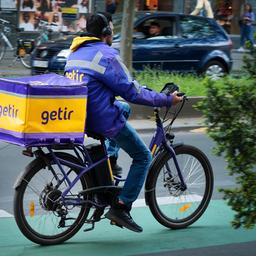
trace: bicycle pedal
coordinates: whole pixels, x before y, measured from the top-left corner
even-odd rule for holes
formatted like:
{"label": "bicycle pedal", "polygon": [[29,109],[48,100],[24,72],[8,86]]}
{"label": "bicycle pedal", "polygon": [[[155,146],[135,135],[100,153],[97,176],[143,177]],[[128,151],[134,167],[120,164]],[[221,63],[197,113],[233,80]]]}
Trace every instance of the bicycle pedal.
{"label": "bicycle pedal", "polygon": [[85,232],[92,231],[95,227],[95,223],[93,222],[87,222],[87,224],[91,224],[91,227],[83,230]]}
{"label": "bicycle pedal", "polygon": [[123,226],[118,224],[119,223],[114,222],[116,221],[111,220],[110,223],[112,225],[114,225],[120,228],[123,228]]}
{"label": "bicycle pedal", "polygon": [[102,218],[101,217],[104,213],[104,209],[106,208],[96,208],[92,216],[93,221],[96,222],[100,221]]}

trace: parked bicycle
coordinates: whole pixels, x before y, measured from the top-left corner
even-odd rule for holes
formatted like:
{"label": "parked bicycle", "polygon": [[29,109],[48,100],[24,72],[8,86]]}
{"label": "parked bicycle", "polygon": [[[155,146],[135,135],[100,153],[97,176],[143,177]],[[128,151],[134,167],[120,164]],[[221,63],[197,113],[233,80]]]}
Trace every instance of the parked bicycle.
{"label": "parked bicycle", "polygon": [[[26,149],[23,154],[30,156],[36,156],[34,160],[28,165],[15,185],[14,212],[15,219],[20,230],[29,240],[42,245],[52,245],[62,243],[73,236],[85,225],[84,231],[89,231],[94,229],[95,224],[104,218],[104,211],[115,200],[121,189],[120,183],[126,180],[119,177],[113,177],[104,142],[105,138],[99,135],[88,132],[88,136],[98,139],[100,143],[85,146],[71,143],[64,145],[49,145],[33,147]],[[213,189],[213,174],[211,165],[205,154],[195,147],[180,143],[174,144],[175,136],[172,132],[172,125],[182,109],[186,100],[186,96],[177,108],[167,108],[163,118],[160,117],[159,108],[154,108],[156,130],[149,147],[154,157],[146,179],[145,188],[145,200],[156,220],[167,228],[176,229],[186,228],[200,218],[206,209],[210,201]],[[168,94],[177,89],[173,84],[167,84],[162,91]],[[62,150],[71,152],[62,152]]]}
{"label": "parked bicycle", "polygon": [[[40,35],[35,39],[17,39],[17,47],[13,46],[13,45],[8,37],[12,30],[13,25],[8,21],[0,18],[0,61],[3,59],[7,50],[7,46],[11,51],[14,51],[14,60],[13,62],[20,60],[23,65],[27,68],[31,68],[31,57],[30,55],[35,48],[36,47],[41,44],[49,40],[49,36],[52,31],[49,26],[58,26],[57,24],[53,23],[49,24],[48,22],[41,20],[40,19],[39,26]],[[15,29],[19,32],[23,31],[20,29]]]}

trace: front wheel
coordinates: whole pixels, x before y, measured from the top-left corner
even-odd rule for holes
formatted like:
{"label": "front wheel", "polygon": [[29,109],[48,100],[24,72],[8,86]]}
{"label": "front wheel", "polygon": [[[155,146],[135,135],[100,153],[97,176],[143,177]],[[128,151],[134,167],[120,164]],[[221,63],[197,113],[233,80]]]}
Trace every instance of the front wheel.
{"label": "front wheel", "polygon": [[[52,245],[61,243],[70,238],[78,231],[84,223],[89,213],[90,207],[86,204],[81,205],[77,204],[69,205],[65,205],[61,198],[61,194],[67,189],[68,184],[59,168],[49,154],[46,158],[49,163],[47,167],[45,160],[39,158],[34,160],[27,168],[26,173],[23,177],[21,182],[15,191],[14,204],[14,216],[20,230],[29,240],[42,245]],[[87,176],[82,176],[71,189],[66,196],[75,202],[80,197],[77,193],[91,186],[90,181]],[[81,171],[78,169],[72,168],[62,163],[63,170],[72,182]],[[67,161],[78,164],[80,163],[75,157],[69,154],[58,152],[56,156]],[[87,200],[86,195],[80,199]],[[52,168],[48,168],[49,164]]]}
{"label": "front wheel", "polygon": [[184,228],[190,225],[200,218],[206,209],[210,201],[213,189],[213,174],[211,166],[205,154],[193,146],[183,145],[175,148],[176,157],[182,173],[187,189],[183,192],[181,187],[174,161],[170,154],[166,151],[164,151],[159,154],[150,171],[146,183],[146,199],[152,213],[156,220],[161,224],[169,228],[176,229]]}

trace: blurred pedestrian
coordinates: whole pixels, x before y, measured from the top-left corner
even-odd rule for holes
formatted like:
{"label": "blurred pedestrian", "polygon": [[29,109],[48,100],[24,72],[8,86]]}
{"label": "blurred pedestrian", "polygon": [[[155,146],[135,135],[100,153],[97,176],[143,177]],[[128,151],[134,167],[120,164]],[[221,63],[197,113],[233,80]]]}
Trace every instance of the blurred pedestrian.
{"label": "blurred pedestrian", "polygon": [[244,11],[242,16],[240,20],[240,49],[239,47],[238,51],[244,51],[245,42],[248,41],[250,42],[250,46],[253,47],[254,44],[253,39],[253,29],[252,25],[255,19],[255,17],[254,13],[252,9],[252,5],[248,3],[247,2],[244,6]]}
{"label": "blurred pedestrian", "polygon": [[106,0],[106,12],[111,13],[109,14],[114,14],[116,10],[116,6],[117,8],[115,1],[113,0]]}
{"label": "blurred pedestrian", "polygon": [[211,18],[213,18],[214,17],[210,2],[208,1],[210,0],[197,0],[197,2],[196,6],[194,10],[191,14],[192,15],[200,15],[201,12],[205,11],[206,13],[206,17]]}

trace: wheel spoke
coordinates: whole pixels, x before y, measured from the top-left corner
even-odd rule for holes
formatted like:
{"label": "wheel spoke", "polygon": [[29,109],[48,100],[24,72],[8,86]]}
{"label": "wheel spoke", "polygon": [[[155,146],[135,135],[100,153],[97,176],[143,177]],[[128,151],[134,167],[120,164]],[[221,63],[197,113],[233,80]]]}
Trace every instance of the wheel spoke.
{"label": "wheel spoke", "polygon": [[[66,240],[70,234],[74,234],[78,231],[80,227],[79,223],[83,223],[83,219],[87,217],[89,210],[83,206],[74,205],[69,207],[65,206],[61,198],[61,194],[68,188],[68,184],[66,182],[62,182],[60,187],[58,177],[63,177],[63,175],[55,164],[52,164],[52,172],[36,165],[35,169],[32,169],[23,180],[24,181],[16,192],[15,199],[15,209],[14,213],[17,223],[24,235],[34,242],[41,244],[52,244],[59,243]],[[84,178],[81,178],[70,191],[69,195],[73,195],[74,199],[79,199],[77,191],[82,191],[88,187]],[[80,171],[71,169],[67,166],[63,165],[63,169],[68,176],[73,179],[77,176]],[[74,157],[65,153],[60,153],[60,156],[65,156],[70,161],[74,161]],[[60,227],[60,223],[64,225]]]}
{"label": "wheel spoke", "polygon": [[[155,174],[153,183],[156,190],[152,190],[149,202],[149,206],[155,218],[162,224],[168,227],[175,228],[181,228],[190,225],[198,219],[203,213],[207,207],[212,193],[213,183],[212,171],[208,159],[197,149],[190,146],[183,145],[183,146],[177,148],[176,156],[187,188],[184,192],[182,189],[181,182],[173,160],[168,153],[162,155],[160,160],[155,162],[160,163],[156,168],[158,170],[152,170]],[[171,176],[166,170],[167,163],[171,172]]]}

